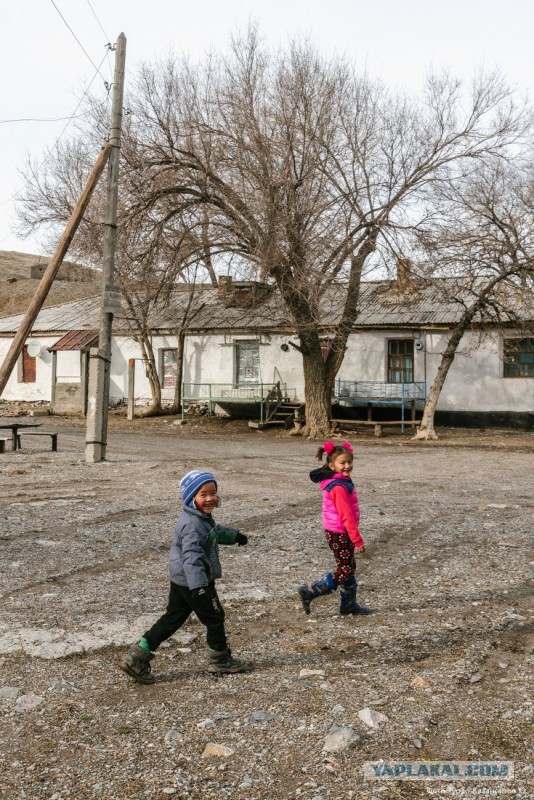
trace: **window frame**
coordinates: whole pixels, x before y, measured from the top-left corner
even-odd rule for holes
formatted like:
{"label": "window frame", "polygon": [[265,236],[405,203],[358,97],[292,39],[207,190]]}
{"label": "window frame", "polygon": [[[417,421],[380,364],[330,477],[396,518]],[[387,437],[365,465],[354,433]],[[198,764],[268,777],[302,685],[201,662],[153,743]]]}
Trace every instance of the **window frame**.
{"label": "window frame", "polygon": [[[503,343],[502,360],[503,368],[502,375],[503,379],[534,379],[534,336],[511,336],[503,338]],[[519,358],[514,359],[512,354],[507,350],[507,345],[510,346],[513,342],[518,343],[526,342],[530,343],[530,349],[522,351],[517,349],[515,354],[518,354]],[[530,374],[526,374],[522,371],[523,363],[521,360],[521,353],[529,354],[532,358],[531,362],[525,360],[524,365],[528,368],[530,365]],[[520,370],[518,374],[511,374],[508,369],[517,364]]]}
{"label": "window frame", "polygon": [[[261,383],[260,358],[260,343],[258,339],[245,339],[241,340],[234,340],[234,367],[233,382],[235,387],[251,385]],[[255,348],[256,363],[255,370],[255,379],[245,380],[240,379],[240,348],[244,348],[246,346]]]}
{"label": "window frame", "polygon": [[[415,340],[412,338],[391,338],[387,340],[386,368],[387,376],[387,383],[395,384],[414,383],[415,355]],[[410,344],[411,353],[401,353],[403,352],[392,353],[391,349],[393,345],[399,345],[402,344]],[[406,367],[404,364],[404,356],[410,356],[410,380],[405,380]],[[401,365],[395,367],[392,366],[392,357],[398,357],[402,357]],[[402,380],[393,380],[393,373],[400,373]]]}
{"label": "window frame", "polygon": [[[178,349],[170,347],[160,348],[160,372],[161,390],[173,390],[176,388],[177,366],[177,361]],[[165,385],[165,368],[166,370],[165,357],[165,353],[174,353],[175,357],[174,364],[174,375],[172,385]]]}

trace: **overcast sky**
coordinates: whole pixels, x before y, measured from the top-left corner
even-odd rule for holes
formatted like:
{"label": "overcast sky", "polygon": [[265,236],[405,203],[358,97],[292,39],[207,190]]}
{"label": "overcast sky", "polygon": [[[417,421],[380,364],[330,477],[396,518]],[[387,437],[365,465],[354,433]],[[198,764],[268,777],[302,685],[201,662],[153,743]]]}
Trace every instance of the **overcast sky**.
{"label": "overcast sky", "polygon": [[28,154],[42,161],[60,136],[69,136],[68,122],[91,80],[91,91],[106,97],[105,81],[112,82],[114,57],[104,47],[123,31],[127,39],[126,84],[140,62],[157,60],[172,51],[197,57],[211,49],[226,50],[231,34],[252,20],[258,23],[265,40],[274,46],[283,45],[290,37],[305,36],[326,54],[336,53],[351,58],[362,71],[411,92],[418,92],[428,69],[448,66],[454,74],[468,79],[476,69],[497,67],[520,92],[534,98],[534,58],[533,53],[534,3],[530,0],[374,0],[171,0],[1,0],[0,202],[0,249],[42,254],[38,236],[22,240],[11,233],[15,218],[15,196],[23,184],[19,172]]}

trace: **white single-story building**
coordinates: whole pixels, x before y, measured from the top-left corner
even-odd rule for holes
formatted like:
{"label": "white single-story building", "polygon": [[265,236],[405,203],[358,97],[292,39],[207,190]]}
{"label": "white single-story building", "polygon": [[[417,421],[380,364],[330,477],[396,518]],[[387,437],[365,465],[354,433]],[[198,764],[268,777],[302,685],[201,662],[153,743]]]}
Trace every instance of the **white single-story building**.
{"label": "white single-story building", "polygon": [[[226,277],[218,288],[204,285],[195,289],[194,305],[186,331],[183,381],[185,399],[208,398],[238,400],[257,396],[259,385],[267,388],[279,382],[288,399],[304,402],[302,356],[293,345],[295,334],[279,296],[268,287],[254,282],[236,282]],[[419,407],[435,376],[451,330],[462,311],[462,305],[447,298],[445,279],[435,280],[402,292],[395,281],[362,282],[358,314],[336,385],[336,398],[357,414],[366,404],[366,395],[375,391],[378,384],[385,388],[384,405],[399,418],[398,401],[387,402],[388,387],[416,386]],[[437,422],[457,424],[531,424],[534,410],[534,337],[516,324],[481,335],[476,325],[464,335],[439,400]],[[91,298],[42,309],[34,325],[31,335],[3,393],[2,399],[50,403],[55,413],[84,412],[88,351],[98,340],[100,299]],[[126,310],[115,315],[113,325],[110,401],[116,403],[125,402],[128,395],[128,364],[135,358],[135,400],[140,405],[150,401],[150,391],[137,343],[127,328]],[[164,402],[173,399],[177,348],[176,322],[172,311],[165,310],[151,324],[152,343],[158,365]],[[0,318],[0,363],[22,321],[22,315]],[[329,309],[320,332],[328,344],[328,322],[332,323],[336,287],[325,301]],[[183,291],[177,290],[175,302],[179,319]],[[521,314],[534,320],[534,302]]]}

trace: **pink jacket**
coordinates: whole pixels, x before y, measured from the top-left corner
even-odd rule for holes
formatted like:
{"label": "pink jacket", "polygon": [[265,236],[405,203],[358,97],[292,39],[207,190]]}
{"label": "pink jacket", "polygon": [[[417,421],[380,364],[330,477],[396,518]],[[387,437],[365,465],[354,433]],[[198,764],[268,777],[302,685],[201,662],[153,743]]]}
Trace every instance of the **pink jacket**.
{"label": "pink jacket", "polygon": [[[360,516],[357,494],[353,484],[338,473],[334,473],[332,476],[320,481],[319,485],[323,491],[323,523],[325,530],[340,533],[346,532],[356,548],[364,544],[358,528]],[[347,489],[340,483],[328,491],[327,487],[334,481],[347,482]]]}

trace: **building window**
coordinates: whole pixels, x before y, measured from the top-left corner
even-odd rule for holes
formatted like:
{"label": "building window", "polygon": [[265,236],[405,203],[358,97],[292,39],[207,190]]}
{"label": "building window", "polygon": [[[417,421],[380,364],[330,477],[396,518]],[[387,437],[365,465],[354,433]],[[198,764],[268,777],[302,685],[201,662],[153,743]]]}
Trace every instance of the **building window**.
{"label": "building window", "polygon": [[177,350],[175,349],[161,350],[161,359],[162,389],[171,389],[175,388],[177,371]]}
{"label": "building window", "polygon": [[259,342],[252,342],[235,342],[236,362],[236,379],[235,381],[237,385],[256,383],[260,382],[259,355]]}
{"label": "building window", "polygon": [[528,377],[534,377],[534,338],[515,338],[511,339],[504,339],[503,344],[504,377],[509,378],[519,377],[523,378]]}
{"label": "building window", "polygon": [[29,355],[27,346],[24,345],[22,357],[22,382],[27,383],[32,383],[36,382],[36,358]]}
{"label": "building window", "polygon": [[414,355],[414,343],[413,339],[401,340],[403,339],[394,339],[388,341],[388,383],[412,383],[414,379],[413,375]]}

